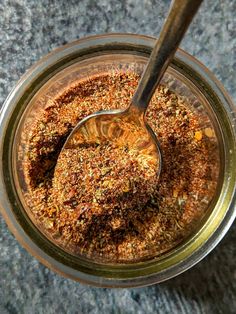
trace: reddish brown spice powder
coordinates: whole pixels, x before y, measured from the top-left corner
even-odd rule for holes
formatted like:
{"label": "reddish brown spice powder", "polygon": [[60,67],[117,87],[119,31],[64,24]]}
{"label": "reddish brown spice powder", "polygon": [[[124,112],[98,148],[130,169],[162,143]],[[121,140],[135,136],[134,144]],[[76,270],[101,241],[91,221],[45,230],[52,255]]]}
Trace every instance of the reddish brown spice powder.
{"label": "reddish brown spice powder", "polygon": [[187,238],[200,222],[215,194],[219,169],[219,160],[217,142],[212,125],[204,123],[205,117],[191,109],[186,98],[177,95],[164,86],[159,86],[147,111],[147,120],[159,140],[162,151],[163,163],[161,174],[158,180],[149,168],[142,167],[136,156],[128,151],[120,151],[108,145],[106,148],[97,146],[86,148],[79,151],[70,150],[57,161],[63,144],[74,126],[83,118],[95,111],[127,107],[138,83],[139,76],[133,72],[120,72],[104,74],[73,85],[48,102],[43,112],[34,123],[27,140],[23,171],[28,187],[28,192],[24,195],[27,204],[35,218],[36,223],[44,233],[59,245],[74,254],[81,254],[105,262],[129,262],[148,259],[168,251]]}

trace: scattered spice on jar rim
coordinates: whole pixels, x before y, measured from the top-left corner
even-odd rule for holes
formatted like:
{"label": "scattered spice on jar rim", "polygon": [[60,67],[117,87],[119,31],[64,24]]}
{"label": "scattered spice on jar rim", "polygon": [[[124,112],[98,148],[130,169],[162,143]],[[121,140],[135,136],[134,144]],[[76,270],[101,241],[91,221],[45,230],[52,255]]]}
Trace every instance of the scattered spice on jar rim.
{"label": "scattered spice on jar rim", "polygon": [[137,86],[140,77],[136,72],[119,70],[94,76],[86,80],[76,82],[47,101],[44,108],[32,125],[25,138],[25,151],[23,171],[27,185],[27,190],[24,197],[38,227],[56,244],[73,254],[81,254],[86,257],[102,262],[118,263],[145,260],[158,256],[172,249],[187,238],[199,224],[215,194],[219,172],[219,154],[214,129],[209,119],[190,105],[187,98],[177,95],[166,86],[162,85],[157,88],[147,112],[147,120],[160,142],[163,161],[160,177],[157,178],[155,170],[139,160],[137,152],[109,145],[91,145],[78,149],[68,149],[60,155],[63,144],[75,125],[83,118],[97,111],[127,107]]}

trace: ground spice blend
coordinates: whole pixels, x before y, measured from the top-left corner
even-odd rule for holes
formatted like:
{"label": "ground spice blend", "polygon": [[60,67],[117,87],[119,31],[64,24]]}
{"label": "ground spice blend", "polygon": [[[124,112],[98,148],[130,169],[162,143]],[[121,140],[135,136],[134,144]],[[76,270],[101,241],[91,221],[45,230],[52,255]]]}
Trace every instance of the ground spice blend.
{"label": "ground spice blend", "polygon": [[80,120],[88,115],[100,110],[123,108],[128,106],[136,88],[140,77],[136,72],[119,70],[111,73],[104,73],[73,84],[46,103],[44,109],[27,131],[24,144],[25,151],[22,169],[27,186],[24,198],[37,226],[55,243],[73,254],[81,254],[97,261],[117,263],[145,260],[158,256],[172,249],[190,235],[199,224],[215,194],[219,172],[219,156],[216,137],[212,126],[206,116],[196,111],[189,105],[188,100],[176,94],[167,87],[162,85],[157,88],[147,112],[147,120],[155,133],[160,143],[163,161],[160,177],[157,179],[151,170],[137,161],[137,156],[127,150],[122,151],[109,145],[105,147],[95,146],[76,151],[72,149],[58,159],[62,146],[73,128]]}

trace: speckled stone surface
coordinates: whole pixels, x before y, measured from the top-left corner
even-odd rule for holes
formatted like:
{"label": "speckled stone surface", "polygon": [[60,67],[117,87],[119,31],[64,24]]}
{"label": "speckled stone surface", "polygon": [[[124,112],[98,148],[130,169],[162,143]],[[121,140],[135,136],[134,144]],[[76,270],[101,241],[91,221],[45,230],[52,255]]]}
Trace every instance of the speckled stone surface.
{"label": "speckled stone surface", "polygon": [[[61,277],[42,265],[22,248],[8,230],[3,219],[0,215],[0,314],[24,313],[28,314],[41,313],[51,314],[56,313],[173,313],[220,313],[225,314],[236,313],[236,229],[235,224],[230,230],[225,238],[212,253],[201,262],[190,270],[179,276],[165,283],[144,288],[115,290],[107,289],[91,288]],[[87,35],[111,32],[130,32],[154,35],[159,35],[161,25],[167,12],[170,1],[146,0],[66,0],[0,0],[0,104],[2,104],[10,91],[21,76],[31,65],[45,54],[57,47],[71,41]],[[212,70],[228,91],[236,103],[236,0],[205,0],[199,13],[192,25],[181,46],[199,59]]]}

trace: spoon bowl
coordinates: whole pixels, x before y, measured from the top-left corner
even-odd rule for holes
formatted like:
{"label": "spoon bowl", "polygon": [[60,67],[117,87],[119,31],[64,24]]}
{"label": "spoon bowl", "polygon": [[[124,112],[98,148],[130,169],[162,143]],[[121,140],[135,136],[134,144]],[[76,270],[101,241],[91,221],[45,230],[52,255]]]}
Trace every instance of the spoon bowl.
{"label": "spoon bowl", "polygon": [[131,150],[135,151],[142,160],[147,166],[155,167],[158,176],[161,168],[161,153],[159,144],[154,133],[145,120],[142,114],[140,115],[137,108],[131,106],[125,110],[118,110],[100,111],[85,118],[79,122],[70,135],[64,145],[63,149],[72,149],[92,145],[98,145],[111,144],[130,151]]}

